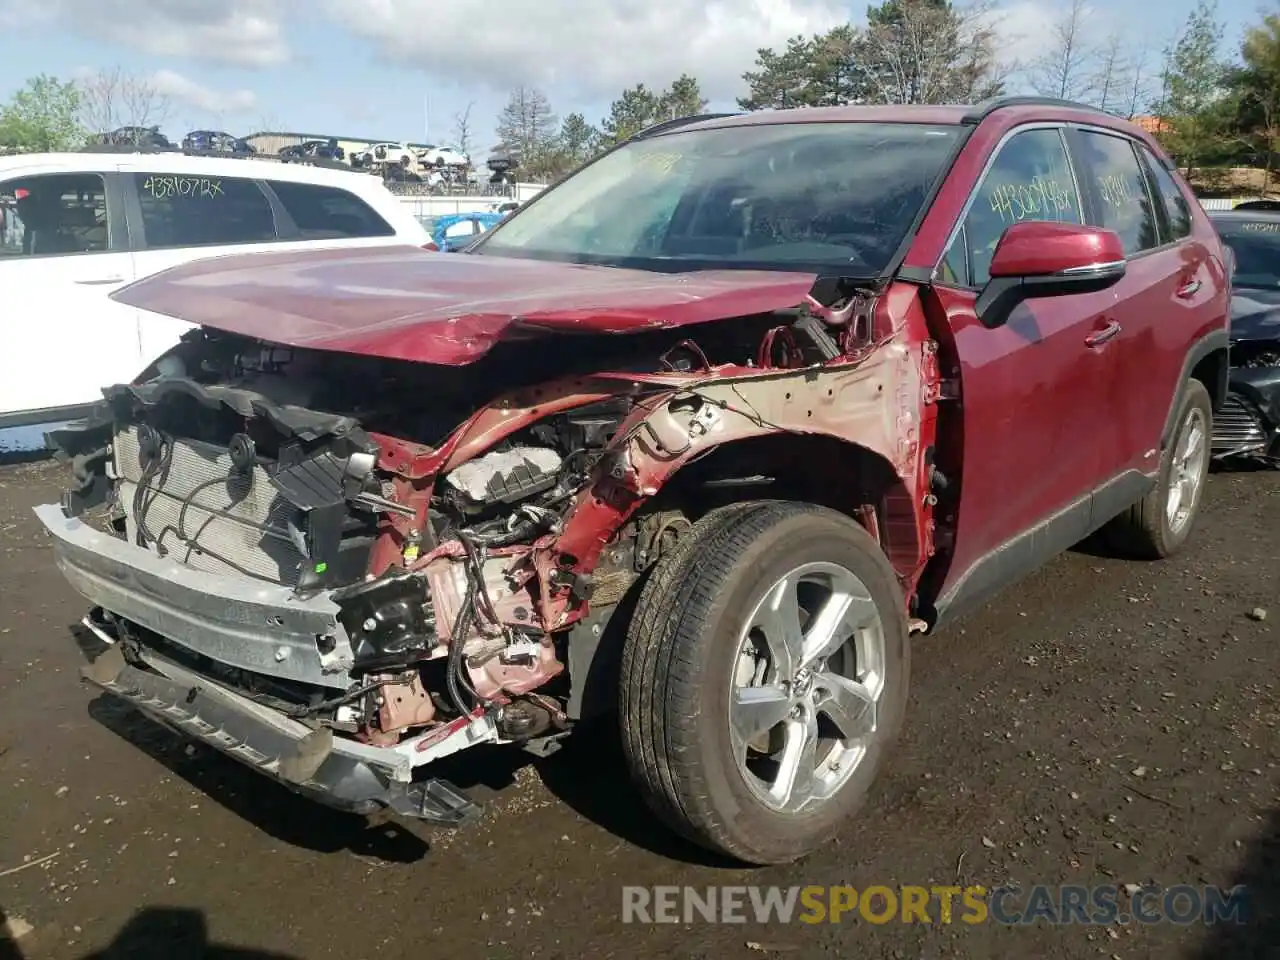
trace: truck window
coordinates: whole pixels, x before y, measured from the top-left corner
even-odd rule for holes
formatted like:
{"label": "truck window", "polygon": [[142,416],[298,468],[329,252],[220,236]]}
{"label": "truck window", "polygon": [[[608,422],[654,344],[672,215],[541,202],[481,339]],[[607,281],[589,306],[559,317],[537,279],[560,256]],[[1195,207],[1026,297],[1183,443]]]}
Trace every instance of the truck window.
{"label": "truck window", "polygon": [[1092,184],[1099,208],[1096,226],[1112,230],[1120,236],[1126,257],[1160,245],[1155,209],[1132,142],[1127,138],[1090,131],[1080,131],[1084,165],[1083,174]]}
{"label": "truck window", "polygon": [[246,178],[161,173],[133,173],[135,186],[141,208],[146,247],[152,249],[191,247],[211,245],[232,245],[274,242],[277,238],[273,215],[269,201],[256,182]]}
{"label": "truck window", "polygon": [[1173,177],[1148,148],[1143,145],[1140,149],[1151,172],[1157,192],[1166,209],[1171,232],[1170,241],[1175,241],[1189,236],[1191,232],[1191,211],[1185,196]]}
{"label": "truck window", "polygon": [[8,258],[103,252],[109,248],[107,209],[105,184],[102,176],[90,173],[54,174],[16,178],[0,184],[0,256]]}
{"label": "truck window", "polygon": [[270,185],[289,215],[297,226],[303,240],[382,237],[395,235],[395,231],[383,218],[361,199],[350,192],[334,187],[278,181],[271,181]]}
{"label": "truck window", "polygon": [[962,283],[967,274],[968,286],[981,287],[988,281],[990,261],[997,245],[1007,226],[1024,221],[1047,221],[1082,224],[1076,184],[1066,148],[1059,130],[1055,128],[1025,130],[1016,134],[1004,144],[976,191],[963,225],[940,264],[940,282]]}

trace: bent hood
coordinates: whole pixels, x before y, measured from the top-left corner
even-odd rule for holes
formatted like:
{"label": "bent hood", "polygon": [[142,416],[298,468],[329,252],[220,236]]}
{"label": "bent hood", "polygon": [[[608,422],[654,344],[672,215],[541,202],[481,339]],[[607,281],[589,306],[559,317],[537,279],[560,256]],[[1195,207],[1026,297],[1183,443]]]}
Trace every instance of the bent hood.
{"label": "bent hood", "polygon": [[673,274],[486,256],[432,253],[409,247],[240,255],[212,258],[175,267],[128,285],[111,296],[119,302],[188,322],[287,345],[457,366],[479,359],[501,340],[555,334],[624,334],[712,321],[794,307],[804,302],[817,276],[811,273],[720,270]]}

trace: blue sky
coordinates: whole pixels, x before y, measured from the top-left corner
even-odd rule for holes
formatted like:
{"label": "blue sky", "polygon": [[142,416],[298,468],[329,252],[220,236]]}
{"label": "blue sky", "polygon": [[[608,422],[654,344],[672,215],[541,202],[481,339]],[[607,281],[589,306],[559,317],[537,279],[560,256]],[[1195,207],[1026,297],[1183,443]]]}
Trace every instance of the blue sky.
{"label": "blue sky", "polygon": [[[172,135],[208,125],[244,134],[264,127],[398,140],[455,140],[455,116],[471,104],[472,147],[483,151],[492,143],[495,118],[512,86],[523,83],[545,89],[560,116],[578,109],[597,122],[615,94],[638,80],[661,87],[684,70],[700,78],[714,106],[730,107],[757,47],[777,45],[789,35],[823,29],[865,9],[830,0],[494,0],[484,3],[441,0],[0,0],[0,97],[5,98],[28,77],[43,72],[69,79],[112,67],[153,79],[173,104],[163,127]],[[1101,37],[1117,31],[1151,47],[1153,60],[1190,11],[1194,0],[1101,0],[1086,14],[1090,31]],[[1052,3],[1002,1],[999,5],[1008,55],[1028,61],[1048,44],[1056,9]],[[1236,48],[1243,25],[1259,17],[1257,0],[1219,0],[1219,11],[1228,28],[1224,47]]]}

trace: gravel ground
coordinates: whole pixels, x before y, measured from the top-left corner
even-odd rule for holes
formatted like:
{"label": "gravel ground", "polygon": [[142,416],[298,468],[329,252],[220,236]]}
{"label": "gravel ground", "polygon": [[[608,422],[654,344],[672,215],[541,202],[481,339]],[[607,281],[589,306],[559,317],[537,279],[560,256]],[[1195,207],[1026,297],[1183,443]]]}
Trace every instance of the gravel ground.
{"label": "gravel ground", "polygon": [[[913,701],[898,758],[863,814],[829,847],[796,866],[749,871],[716,863],[658,829],[629,791],[618,752],[606,738],[585,738],[545,762],[508,750],[481,755],[453,777],[487,802],[481,823],[455,832],[390,822],[376,824],[321,809],[225,759],[193,746],[77,683],[83,656],[70,630],[85,610],[57,573],[29,509],[56,496],[59,473],[49,464],[0,467],[0,901],[12,939],[0,938],[0,958],[188,958],[311,960],[441,956],[603,958],[613,957],[1206,958],[1280,957],[1280,745],[1276,740],[1280,602],[1280,472],[1215,474],[1199,530],[1185,555],[1161,565],[1127,564],[1081,548],[1050,565],[981,613],[915,647]],[[1250,884],[1254,919],[1246,927],[871,925],[860,920],[818,925],[624,925],[620,920],[623,884],[985,884],[1011,881],[1052,884]]]}

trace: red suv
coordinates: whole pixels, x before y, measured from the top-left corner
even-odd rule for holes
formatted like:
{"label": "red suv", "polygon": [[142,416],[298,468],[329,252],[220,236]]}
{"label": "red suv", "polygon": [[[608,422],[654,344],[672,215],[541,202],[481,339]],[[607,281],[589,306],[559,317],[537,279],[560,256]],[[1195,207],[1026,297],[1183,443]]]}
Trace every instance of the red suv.
{"label": "red suv", "polygon": [[[203,325],[134,383],[112,387],[92,420],[51,437],[75,465],[65,503],[39,508],[66,577],[95,607],[84,624],[109,644],[85,676],[157,718],[326,803],[455,823],[476,812],[465,793],[432,773],[437,759],[483,743],[513,743],[544,756],[588,717],[616,713],[637,789],[684,836],[753,863],[788,861],[819,845],[863,800],[904,718],[911,634],[929,631],[1098,529],[1135,557],[1163,558],[1187,541],[1205,486],[1213,410],[1225,393],[1229,286],[1220,239],[1157,145],[1137,127],[1064,102],[1013,98],[979,106],[820,109],[692,119],[649,129],[545,191],[460,255],[377,249],[224,257],[177,267],[116,293],[117,300]],[[106,501],[109,535],[75,518]]]}

